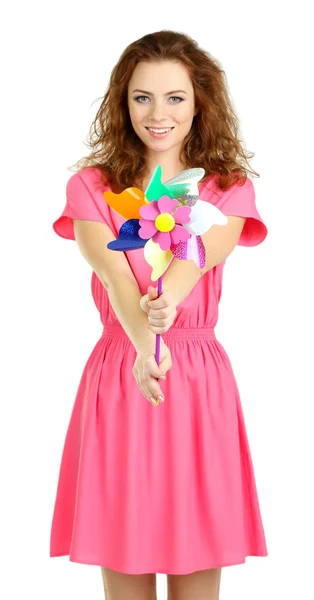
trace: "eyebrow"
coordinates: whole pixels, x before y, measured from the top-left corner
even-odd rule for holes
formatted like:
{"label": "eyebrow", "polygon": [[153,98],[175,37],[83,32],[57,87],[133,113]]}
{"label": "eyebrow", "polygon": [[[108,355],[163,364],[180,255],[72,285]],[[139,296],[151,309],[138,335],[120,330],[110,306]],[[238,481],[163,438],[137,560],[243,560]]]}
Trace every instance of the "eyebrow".
{"label": "eyebrow", "polygon": [[[184,94],[188,93],[183,90],[175,90],[170,92],[169,92],[165,94],[165,96],[167,95],[179,93],[184,93]],[[154,95],[149,92],[144,90],[136,89],[131,93],[139,92],[142,93],[149,95]]]}

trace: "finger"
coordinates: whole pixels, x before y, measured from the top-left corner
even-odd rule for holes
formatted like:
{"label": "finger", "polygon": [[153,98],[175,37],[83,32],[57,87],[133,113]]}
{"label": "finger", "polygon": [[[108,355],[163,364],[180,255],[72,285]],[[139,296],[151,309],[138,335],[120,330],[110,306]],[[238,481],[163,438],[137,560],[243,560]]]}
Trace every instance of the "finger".
{"label": "finger", "polygon": [[159,309],[164,308],[169,306],[169,301],[163,292],[157,299],[149,299],[149,300],[148,304],[150,308],[157,309]]}
{"label": "finger", "polygon": [[147,294],[143,296],[142,296],[140,300],[140,306],[144,312],[148,313],[150,309],[149,310],[148,301],[149,301],[148,294]]}
{"label": "finger", "polygon": [[165,359],[162,363],[161,361],[160,366],[162,368],[165,373],[167,373],[167,371],[171,369],[172,365],[172,363],[171,359],[167,358],[169,359]]}
{"label": "finger", "polygon": [[168,320],[170,316],[174,315],[173,314],[172,312],[168,311],[166,311],[166,309],[155,310],[149,309],[148,316],[149,319],[152,319],[157,321],[164,320]]}
{"label": "finger", "polygon": [[145,369],[144,377],[145,381],[144,381],[143,385],[149,389],[150,396],[158,397],[159,395],[163,396],[159,383],[158,379],[166,379],[163,373],[160,369],[155,361],[155,365],[152,360],[151,362],[146,364]]}
{"label": "finger", "polygon": [[136,376],[135,375],[135,379],[139,389],[146,400],[150,401],[150,395],[148,387],[147,388],[144,384],[144,380],[142,384],[142,379]]}
{"label": "finger", "polygon": [[157,364],[155,357],[152,356],[152,358],[146,362],[144,368],[144,372],[143,374],[145,378],[148,377],[153,377],[157,380],[159,379],[163,379],[164,375],[163,371],[160,368]]}
{"label": "finger", "polygon": [[148,318],[150,325],[157,327],[165,327],[169,325],[170,321],[170,319],[160,318],[161,319],[156,318],[156,319],[150,316],[148,316]]}
{"label": "finger", "polygon": [[[138,386],[142,394],[146,400],[150,402],[154,405],[158,404],[158,401],[163,401],[163,396],[160,387],[158,390],[158,386],[152,386],[151,390],[149,385],[150,381],[147,381],[147,377],[145,377],[145,370],[143,366],[142,369],[134,369],[132,372]],[[150,378],[155,382],[154,378]],[[157,401],[157,396],[159,397]]]}
{"label": "finger", "polygon": [[162,332],[160,331],[165,328],[167,330],[171,327],[174,321],[174,317],[168,317],[164,319],[156,319],[148,315],[148,318],[149,322],[147,326],[150,330],[152,327],[157,328],[157,334]]}
{"label": "finger", "polygon": [[151,402],[153,404],[155,404],[157,400],[162,401],[160,402],[164,401],[164,397],[160,387],[157,382],[157,380],[153,377],[148,378],[150,379],[145,380],[142,384],[143,394],[147,400]]}
{"label": "finger", "polygon": [[171,325],[163,327],[160,327],[152,325],[147,325],[147,327],[150,331],[156,335],[161,335],[165,333],[170,329]]}
{"label": "finger", "polygon": [[158,297],[158,290],[157,286],[149,285],[147,289],[147,294],[150,298],[155,299]]}
{"label": "finger", "polygon": [[161,401],[163,401],[164,397],[163,393],[159,385],[157,380],[153,377],[151,377],[149,382],[147,382],[148,388],[149,388],[150,400],[153,398],[153,399],[157,399]]}
{"label": "finger", "polygon": [[153,286],[148,286],[148,300],[153,300],[157,299],[158,295],[158,293],[157,288],[156,288]]}
{"label": "finger", "polygon": [[[158,366],[154,358],[151,359],[151,360],[143,364],[139,380],[139,384],[143,394],[145,398],[154,404],[154,400],[158,397],[159,400],[162,401],[163,395],[160,387],[158,381],[157,375],[161,378],[165,378],[164,374]],[[150,374],[153,372],[155,375]]]}
{"label": "finger", "polygon": [[143,374],[142,376],[138,378],[137,383],[139,388],[145,399],[155,405],[156,403],[156,399],[153,394],[150,390],[148,383]]}

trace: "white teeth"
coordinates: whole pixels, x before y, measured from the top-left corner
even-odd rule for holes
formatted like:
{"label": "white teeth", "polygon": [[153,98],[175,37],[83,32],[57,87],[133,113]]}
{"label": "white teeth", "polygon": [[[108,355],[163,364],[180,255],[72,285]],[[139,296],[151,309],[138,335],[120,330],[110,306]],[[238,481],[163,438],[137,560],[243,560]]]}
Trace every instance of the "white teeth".
{"label": "white teeth", "polygon": [[171,130],[171,126],[170,128],[160,129],[158,129],[148,128],[148,130],[153,132],[156,133],[163,133]]}

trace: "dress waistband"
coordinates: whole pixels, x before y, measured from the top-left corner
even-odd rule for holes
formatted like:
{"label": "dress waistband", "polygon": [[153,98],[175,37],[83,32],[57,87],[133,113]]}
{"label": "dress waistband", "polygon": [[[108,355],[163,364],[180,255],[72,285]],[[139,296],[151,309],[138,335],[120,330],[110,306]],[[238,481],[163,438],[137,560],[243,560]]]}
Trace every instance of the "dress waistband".
{"label": "dress waistband", "polygon": [[[214,328],[205,327],[203,328],[184,328],[172,327],[165,333],[161,334],[163,339],[166,341],[166,339],[205,339],[216,339],[215,330]],[[118,323],[113,323],[107,324],[103,327],[102,337],[126,338],[128,337],[121,325]]]}

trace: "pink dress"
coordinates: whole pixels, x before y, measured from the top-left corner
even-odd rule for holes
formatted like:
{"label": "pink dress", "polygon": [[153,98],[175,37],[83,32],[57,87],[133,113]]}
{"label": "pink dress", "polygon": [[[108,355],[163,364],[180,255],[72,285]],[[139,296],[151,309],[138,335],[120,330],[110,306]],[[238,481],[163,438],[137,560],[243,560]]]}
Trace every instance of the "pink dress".
{"label": "pink dress", "polygon": [[[99,313],[103,329],[82,373],[64,443],[51,528],[50,557],[69,555],[69,561],[106,567],[130,574],[156,573],[185,574],[200,570],[244,563],[247,556],[268,556],[250,451],[238,389],[229,358],[215,335],[224,262],[206,273],[179,307],[174,325],[163,337],[171,352],[173,364],[161,386],[166,400],[155,407],[143,397],[132,374],[136,352],[111,308],[106,290],[93,271],[92,276],[92,294]],[[67,185],[67,201],[61,216],[53,224],[54,231],[63,238],[74,240],[72,218],[98,221],[107,224],[117,236],[124,219],[108,207],[101,192],[110,187],[94,188],[101,176],[97,168],[86,168],[71,176]],[[249,178],[243,188],[237,185],[224,192],[215,187],[212,177],[199,185],[199,198],[216,205],[224,214],[248,217],[238,244],[251,247],[262,242],[268,233],[256,207],[254,186]],[[143,295],[151,283],[151,267],[145,262],[142,248],[125,253]]]}

